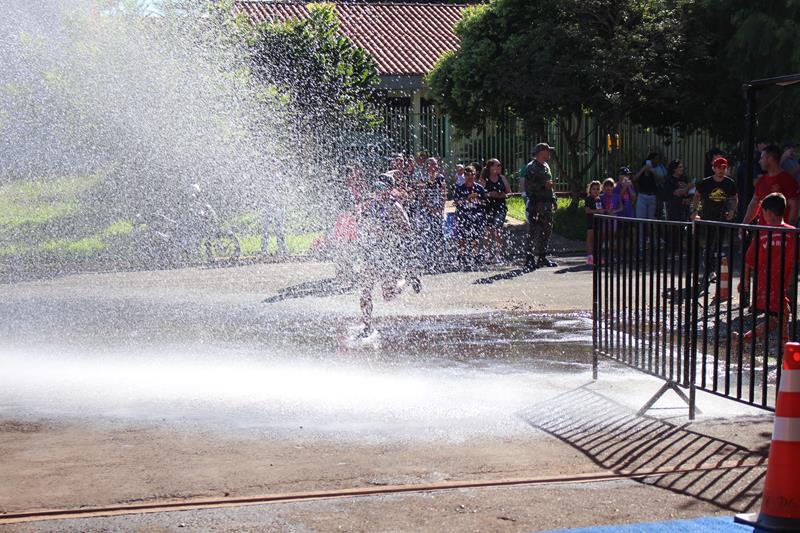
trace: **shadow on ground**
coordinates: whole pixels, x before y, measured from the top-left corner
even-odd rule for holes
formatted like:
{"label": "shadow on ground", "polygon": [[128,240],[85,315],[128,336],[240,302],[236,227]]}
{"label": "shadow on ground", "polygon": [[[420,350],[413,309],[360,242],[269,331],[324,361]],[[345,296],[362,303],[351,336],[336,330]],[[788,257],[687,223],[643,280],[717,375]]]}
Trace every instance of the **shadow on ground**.
{"label": "shadow on ground", "polygon": [[323,297],[350,293],[355,291],[355,284],[335,278],[326,278],[328,279],[314,280],[305,282],[285,288],[279,291],[274,295],[264,299],[262,303],[274,303],[289,299],[308,297]]}
{"label": "shadow on ground", "polygon": [[592,271],[594,268],[594,266],[589,264],[580,264],[564,268],[554,271],[555,274],[564,274],[576,272]]}
{"label": "shadow on ground", "polygon": [[497,281],[508,280],[518,277],[526,273],[525,270],[518,268],[483,278],[477,279],[472,283],[476,285],[487,284],[491,284]]}
{"label": "shadow on ground", "polygon": [[689,469],[696,466],[719,465],[745,461],[747,465],[740,468],[664,474],[641,478],[639,482],[686,495],[734,512],[750,511],[760,499],[766,463],[768,446],[754,451],[732,442],[713,437],[688,429],[687,424],[677,425],[665,420],[642,416],[584,386],[554,398],[518,414],[524,421],[575,448],[601,467],[616,472],[636,473],[668,468]]}

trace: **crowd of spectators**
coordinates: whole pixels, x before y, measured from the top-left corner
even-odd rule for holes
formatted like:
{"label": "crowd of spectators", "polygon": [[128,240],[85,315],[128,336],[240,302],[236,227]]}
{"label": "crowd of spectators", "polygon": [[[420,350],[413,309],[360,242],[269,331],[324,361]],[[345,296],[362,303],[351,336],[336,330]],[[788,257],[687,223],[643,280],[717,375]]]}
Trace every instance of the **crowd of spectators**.
{"label": "crowd of spectators", "polygon": [[[408,239],[414,261],[420,270],[434,272],[455,268],[470,269],[485,265],[504,262],[504,228],[507,212],[506,199],[513,195],[509,181],[504,174],[502,164],[498,159],[489,159],[484,166],[477,162],[454,164],[450,173],[445,171],[439,158],[420,151],[414,159],[400,154],[394,154],[389,169],[381,178],[392,180],[391,195],[406,211],[413,233]],[[449,199],[453,208],[446,214]]]}
{"label": "crowd of spectators", "polygon": [[[731,172],[731,163],[722,151],[713,148],[707,155],[705,177],[696,180],[688,176],[683,161],[676,159],[663,166],[657,153],[649,154],[637,171],[622,166],[618,171],[616,180],[593,181],[588,185],[585,203],[587,226],[587,263],[594,264],[594,217],[599,214],[646,220],[733,222],[743,224],[739,227],[705,226],[698,233],[705,260],[699,266],[706,283],[710,283],[723,265],[728,268],[730,250],[729,237],[742,239],[742,250],[747,249],[742,260],[744,266],[739,290],[748,302],[750,289],[757,291],[752,305],[757,313],[765,313],[768,320],[757,325],[743,335],[746,342],[770,330],[783,332],[783,343],[787,340],[790,295],[796,282],[792,277],[797,275],[796,254],[798,235],[793,229],[797,227],[800,202],[800,170],[794,141],[787,139],[780,145],[762,140],[757,141],[754,168],[748,169],[742,162],[735,173]],[[651,230],[643,228],[638,244],[640,253],[649,243],[644,240]],[[740,192],[753,194],[745,208],[740,210]],[[670,239],[670,250],[680,249],[680,240]],[[619,220],[603,226],[614,232]],[[745,225],[765,226],[771,229],[749,228]],[[711,271],[706,272],[709,259],[713,262]],[[740,339],[734,332],[732,339],[735,344]],[[637,246],[636,241],[626,245]]]}
{"label": "crowd of spectators", "polygon": [[739,188],[745,181],[746,169],[743,162],[732,176],[729,159],[718,149],[710,150],[707,157],[706,176],[698,180],[688,175],[683,161],[675,159],[664,166],[658,153],[650,153],[635,172],[624,166],[618,170],[616,180],[612,191],[607,194],[604,182],[600,193],[600,182],[591,182],[587,191],[585,212],[587,217],[587,262],[594,262],[591,254],[593,238],[590,225],[595,214],[614,214],[621,217],[689,222],[695,220],[753,223],[757,221],[764,223],[760,208],[762,200],[769,194],[776,192],[783,194],[787,203],[786,221],[793,225],[797,225],[798,213],[800,170],[794,141],[787,139],[780,145],[760,140],[756,145],[755,167],[752,171],[755,192],[743,215],[739,217]]}
{"label": "crowd of spectators", "polygon": [[[555,194],[548,162],[553,147],[541,142],[534,150],[531,161],[522,171],[527,193],[513,191],[500,160],[493,158],[482,164],[478,162],[453,164],[449,172],[444,169],[440,159],[422,151],[413,158],[398,154],[390,156],[385,173],[371,177],[358,164],[349,168],[346,180],[348,193],[344,207],[330,235],[332,248],[347,249],[347,241],[355,241],[360,210],[377,196],[373,184],[388,184],[389,198],[401,208],[408,220],[409,230],[402,243],[404,250],[403,260],[413,265],[415,271],[433,273],[457,269],[471,270],[505,262],[509,259],[506,228],[509,197],[524,197],[531,234],[526,250],[524,268],[528,271],[556,264],[546,258],[555,208]],[[341,270],[347,270],[347,252],[345,256]]]}
{"label": "crowd of spectators", "polygon": [[[529,236],[525,251],[525,269],[530,270],[556,264],[546,258],[551,233],[556,201],[548,160],[553,148],[542,142],[533,151],[530,162],[521,170],[522,192],[514,192],[499,159],[488,159],[484,165],[478,162],[453,164],[449,172],[444,169],[440,159],[422,151],[413,158],[398,153],[392,157],[382,178],[390,180],[390,197],[401,206],[408,217],[411,232],[406,244],[418,270],[433,272],[456,269],[473,269],[489,264],[503,263],[508,259],[506,237],[507,198],[521,195],[525,202]],[[593,264],[593,217],[597,214],[611,214],[619,217],[690,222],[694,220],[752,222],[762,220],[760,203],[769,193],[780,192],[787,199],[786,221],[797,225],[800,170],[794,141],[786,140],[781,147],[773,143],[758,142],[756,158],[758,167],[752,199],[740,217],[739,194],[743,164],[734,179],[731,175],[731,164],[723,152],[712,148],[707,157],[708,175],[700,179],[689,176],[682,160],[674,159],[664,164],[660,153],[652,152],[635,168],[621,166],[613,178],[590,182],[586,192],[587,263]],[[352,168],[348,183],[353,191],[354,175],[362,171]]]}

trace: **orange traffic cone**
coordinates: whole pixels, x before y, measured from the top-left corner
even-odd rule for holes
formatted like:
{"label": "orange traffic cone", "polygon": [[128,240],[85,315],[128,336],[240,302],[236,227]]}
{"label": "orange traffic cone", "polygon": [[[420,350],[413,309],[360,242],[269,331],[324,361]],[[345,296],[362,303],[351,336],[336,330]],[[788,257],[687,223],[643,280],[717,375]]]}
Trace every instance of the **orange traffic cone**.
{"label": "orange traffic cone", "polygon": [[721,301],[727,300],[729,296],[729,270],[728,259],[724,255],[721,259],[720,275],[719,292],[719,297]]}
{"label": "orange traffic cone", "polygon": [[792,342],[785,345],[783,369],[776,406],[774,427],[767,468],[760,513],[756,514],[736,515],[735,520],[755,527],[772,531],[800,531],[800,343]]}
{"label": "orange traffic cone", "polygon": [[710,303],[712,305],[716,303],[719,298],[720,303],[727,301],[729,294],[730,281],[729,266],[727,257],[723,256],[720,262],[720,274],[718,282],[718,293],[713,296]]}

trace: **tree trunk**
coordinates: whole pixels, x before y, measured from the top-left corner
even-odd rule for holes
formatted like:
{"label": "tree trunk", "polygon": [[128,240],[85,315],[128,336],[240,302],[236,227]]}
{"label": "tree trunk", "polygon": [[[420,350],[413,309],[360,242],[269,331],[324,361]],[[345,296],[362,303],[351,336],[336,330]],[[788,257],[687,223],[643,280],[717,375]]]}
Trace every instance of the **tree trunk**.
{"label": "tree trunk", "polygon": [[562,154],[566,153],[566,159],[568,163],[567,169],[561,166],[561,174],[570,186],[571,207],[577,208],[579,200],[583,197],[584,193],[583,188],[583,174],[585,170],[580,168],[580,163],[578,155],[578,149],[580,144],[579,140],[583,117],[567,116],[561,116],[559,119],[559,128],[564,145],[563,147],[559,147]]}

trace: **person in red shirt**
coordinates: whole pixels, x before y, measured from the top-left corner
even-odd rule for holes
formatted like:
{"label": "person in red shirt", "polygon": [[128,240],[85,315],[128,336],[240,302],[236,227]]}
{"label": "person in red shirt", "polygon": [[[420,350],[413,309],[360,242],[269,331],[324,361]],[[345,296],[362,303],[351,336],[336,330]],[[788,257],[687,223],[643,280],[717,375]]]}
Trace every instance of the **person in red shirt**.
{"label": "person in red shirt", "polygon": [[[739,291],[746,295],[750,277],[750,272],[755,268],[757,272],[757,289],[755,313],[764,312],[769,316],[770,329],[774,331],[778,328],[778,318],[782,313],[783,323],[783,342],[787,341],[788,332],[789,302],[788,295],[792,278],[795,273],[794,267],[795,251],[797,244],[797,234],[793,232],[759,230],[756,238],[751,241],[745,256],[744,285],[740,284]],[[794,227],[784,222],[783,217],[786,211],[787,201],[781,193],[773,193],[766,196],[761,203],[761,210],[767,226],[794,229]],[[756,338],[763,336],[765,331],[765,323],[755,326]],[[750,341],[753,331],[748,331],[745,335],[745,340]],[[756,246],[759,246],[757,268],[755,264]],[[733,342],[738,341],[738,333],[733,332]]]}
{"label": "person in red shirt", "polygon": [[763,216],[761,205],[763,199],[768,195],[774,193],[781,193],[786,199],[788,210],[786,221],[796,226],[798,214],[798,182],[787,172],[781,169],[780,162],[782,153],[778,145],[770,144],[762,151],[759,163],[765,173],[756,180],[754,194],[745,214],[743,221],[746,224],[752,223],[758,215],[758,225],[765,225],[766,221]]}

